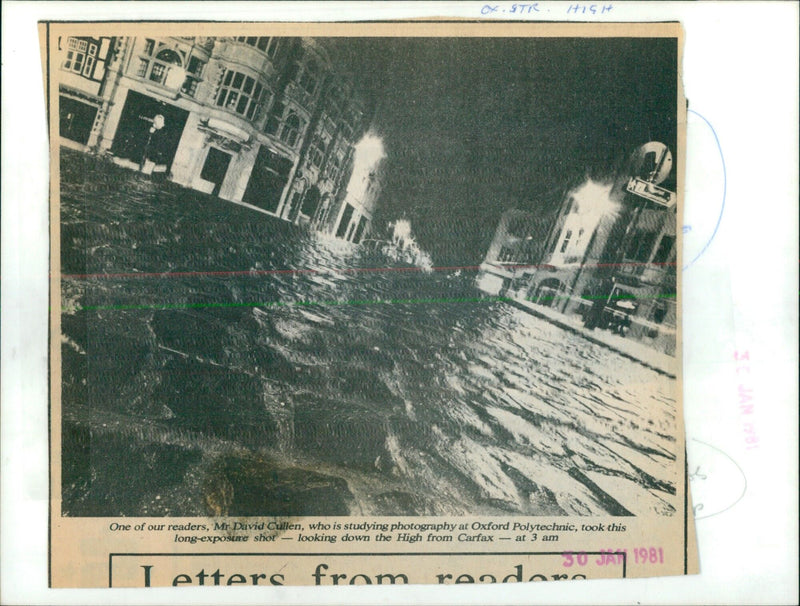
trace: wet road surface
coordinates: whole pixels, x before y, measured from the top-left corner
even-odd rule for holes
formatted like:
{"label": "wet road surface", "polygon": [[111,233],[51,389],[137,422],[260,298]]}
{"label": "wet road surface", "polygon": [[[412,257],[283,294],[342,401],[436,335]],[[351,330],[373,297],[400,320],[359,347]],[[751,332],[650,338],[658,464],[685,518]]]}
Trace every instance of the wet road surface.
{"label": "wet road surface", "polygon": [[676,382],[546,322],[478,293],[470,270],[426,271],[350,245],[325,240],[260,214],[208,196],[144,178],[71,152],[62,159],[63,512],[68,515],[391,515],[493,514],[566,515],[674,513],[677,476],[675,469]]}

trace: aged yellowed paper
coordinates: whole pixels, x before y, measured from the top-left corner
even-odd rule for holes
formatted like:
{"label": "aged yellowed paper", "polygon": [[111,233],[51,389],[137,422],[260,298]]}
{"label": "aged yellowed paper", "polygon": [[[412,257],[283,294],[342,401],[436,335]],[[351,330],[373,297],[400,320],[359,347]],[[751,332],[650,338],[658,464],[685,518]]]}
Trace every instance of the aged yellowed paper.
{"label": "aged yellowed paper", "polygon": [[679,75],[682,34],[680,24],[500,24],[437,21],[348,24],[193,23],[43,23],[51,145],[51,585],[57,587],[231,586],[496,583],[676,575],[698,572],[687,481],[681,393],[680,232],[685,111]]}

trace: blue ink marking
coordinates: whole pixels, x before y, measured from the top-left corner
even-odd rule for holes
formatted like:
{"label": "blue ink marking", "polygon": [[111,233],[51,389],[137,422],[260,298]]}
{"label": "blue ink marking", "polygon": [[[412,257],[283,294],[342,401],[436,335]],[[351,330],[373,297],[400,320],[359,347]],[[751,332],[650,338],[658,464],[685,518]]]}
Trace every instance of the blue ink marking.
{"label": "blue ink marking", "polygon": [[688,109],[687,111],[691,112],[703,120],[710,129],[713,135],[719,151],[722,164],[723,178],[723,188],[722,203],[715,227],[709,239],[701,250],[690,263],[682,267],[683,271],[692,266],[706,251],[716,235],[719,228],[725,207],[727,187],[727,178],[726,167],[724,157],[716,131],[709,121],[705,117],[694,110]]}
{"label": "blue ink marking", "polygon": [[[598,4],[593,4],[589,5],[585,4],[571,4],[567,10],[567,13],[584,14],[588,12],[591,14],[598,14]],[[613,9],[613,4],[604,4],[599,12],[602,14],[609,12]]]}
{"label": "blue ink marking", "polygon": [[481,9],[481,15],[487,15],[496,13],[527,14],[538,12],[540,12],[537,1],[532,3],[515,3],[510,5],[510,9],[505,8],[500,8],[500,5],[484,4]]}
{"label": "blue ink marking", "polygon": [[510,13],[523,13],[540,12],[540,9],[538,7],[538,2],[530,4],[512,4]]}

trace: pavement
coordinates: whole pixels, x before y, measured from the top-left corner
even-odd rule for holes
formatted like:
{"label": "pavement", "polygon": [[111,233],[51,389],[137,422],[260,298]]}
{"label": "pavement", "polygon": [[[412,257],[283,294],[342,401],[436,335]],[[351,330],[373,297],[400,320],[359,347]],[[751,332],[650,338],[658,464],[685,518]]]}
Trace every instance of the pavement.
{"label": "pavement", "polygon": [[587,329],[580,318],[567,316],[555,310],[525,300],[514,298],[506,299],[512,305],[569,331],[579,335],[594,343],[611,349],[628,358],[669,377],[676,378],[679,362],[675,357],[655,350],[641,343],[601,329]]}

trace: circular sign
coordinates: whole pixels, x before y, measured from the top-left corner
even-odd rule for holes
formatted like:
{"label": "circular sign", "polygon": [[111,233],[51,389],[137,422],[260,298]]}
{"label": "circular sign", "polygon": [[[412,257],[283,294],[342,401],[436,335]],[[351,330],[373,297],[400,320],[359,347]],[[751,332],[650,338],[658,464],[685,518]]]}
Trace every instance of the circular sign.
{"label": "circular sign", "polygon": [[672,154],[667,146],[661,142],[653,141],[640,146],[631,156],[631,172],[635,175],[651,183],[658,184],[664,181],[669,175],[672,169],[673,163]]}

